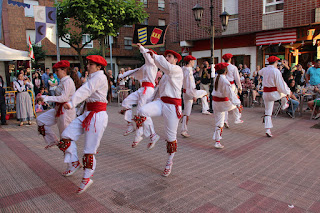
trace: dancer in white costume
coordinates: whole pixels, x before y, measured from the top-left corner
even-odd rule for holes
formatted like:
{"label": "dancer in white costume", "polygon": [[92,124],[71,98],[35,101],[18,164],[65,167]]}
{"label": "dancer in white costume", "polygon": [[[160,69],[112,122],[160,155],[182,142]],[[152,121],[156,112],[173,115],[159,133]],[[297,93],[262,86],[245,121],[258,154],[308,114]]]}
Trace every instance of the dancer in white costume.
{"label": "dancer in white costume", "polygon": [[218,75],[216,78],[214,83],[214,87],[212,93],[212,102],[214,113],[215,127],[215,131],[213,135],[213,140],[215,140],[214,148],[221,149],[225,147],[220,143],[225,118],[225,112],[236,109],[241,113],[242,109],[241,103],[239,99],[235,93],[229,81],[226,77],[228,71],[227,67],[230,65],[227,63],[220,63],[215,66]]}
{"label": "dancer in white costume", "polygon": [[[168,176],[171,172],[172,167],[173,163],[173,158],[175,153],[177,149],[177,142],[176,138],[179,119],[182,117],[181,112],[181,92],[183,81],[183,72],[180,66],[176,65],[181,59],[181,55],[171,50],[165,50],[165,57],[163,56],[153,54],[153,52],[149,52],[154,59],[157,67],[164,72],[164,74],[161,79],[159,83],[158,89],[160,98],[154,101],[143,106],[138,112],[139,118],[136,120],[137,126],[142,126],[142,124],[153,134],[155,133],[153,123],[146,118],[150,117],[159,116],[163,116],[165,121],[165,133],[167,144],[167,152],[169,156],[163,176]],[[148,148],[152,148],[156,143],[150,143]]]}
{"label": "dancer in white costume", "polygon": [[[135,130],[132,111],[132,106],[137,103],[137,111],[144,105],[152,101],[153,97],[156,76],[158,69],[154,62],[154,59],[146,52],[152,51],[156,54],[153,50],[149,50],[144,48],[141,44],[137,44],[145,60],[145,64],[141,67],[133,70],[130,70],[121,75],[120,78],[121,79],[131,75],[141,82],[141,88],[135,92],[131,93],[123,102],[122,105],[123,109],[119,113],[124,114],[124,118],[127,122],[128,129],[124,134],[125,136],[128,135]],[[143,138],[144,130],[142,126],[136,130],[136,134],[134,140],[132,144],[132,148],[135,148],[138,144]],[[156,143],[160,137],[156,134],[152,134],[147,130],[145,130],[146,136],[150,136],[151,143]]]}
{"label": "dancer in white costume", "polygon": [[[238,95],[238,90],[241,95],[242,90],[242,86],[240,80],[239,72],[237,67],[230,63],[233,56],[231,53],[227,53],[222,56],[225,62],[229,64],[227,68],[228,70],[226,77],[229,81],[233,90],[236,95]],[[238,109],[234,108],[236,109],[232,110],[235,119],[234,123],[237,124],[243,123],[243,121],[241,119],[241,114]],[[228,111],[225,112],[225,117],[224,126],[227,128],[229,128],[228,117]]]}
{"label": "dancer in white costume", "polygon": [[195,84],[195,82],[192,69],[194,65],[196,58],[191,55],[189,55],[184,58],[184,61],[188,64],[182,68],[184,77],[183,78],[183,93],[184,109],[183,114],[181,131],[181,135],[185,137],[190,137],[187,126],[190,114],[191,114],[192,106],[193,102],[197,100],[199,98],[201,98],[202,106],[202,114],[208,115],[212,114],[207,110],[209,109],[208,102],[208,95],[206,91],[204,90],[197,90]]}
{"label": "dancer in white costume", "polygon": [[281,105],[283,110],[289,106],[288,102],[287,104],[290,93],[290,89],[289,88],[283,79],[282,75],[279,69],[277,69],[277,66],[279,58],[275,56],[271,56],[267,59],[270,65],[264,68],[259,71],[259,75],[263,77],[262,84],[264,88],[263,96],[265,107],[265,114],[264,119],[266,134],[268,137],[272,137],[271,130],[273,126],[271,118],[273,110],[274,102],[281,99]]}
{"label": "dancer in white costume", "polygon": [[[58,138],[51,128],[53,125],[57,124],[59,132],[59,137],[68,125],[76,118],[76,114],[75,109],[69,110],[65,110],[62,105],[71,100],[72,95],[75,93],[76,88],[75,83],[72,78],[68,75],[70,72],[70,64],[67,60],[62,60],[54,65],[52,69],[56,69],[59,79],[61,79],[59,84],[55,91],[55,96],[42,96],[45,102],[55,102],[55,108],[48,111],[44,113],[37,117],[38,131],[43,137],[47,145],[45,149],[58,144],[59,141]],[[74,162],[69,162],[66,171],[62,174],[65,176],[69,176],[78,170],[81,166],[79,160]]]}
{"label": "dancer in white costume", "polygon": [[108,116],[106,111],[107,105],[107,96],[111,92],[107,90],[110,88],[110,81],[104,73],[103,69],[107,64],[106,60],[102,57],[97,55],[91,55],[86,58],[88,61],[87,67],[89,74],[87,81],[76,91],[68,103],[64,104],[64,108],[69,109],[74,109],[81,101],[86,101],[86,110],[82,115],[73,120],[67,128],[63,132],[58,146],[65,154],[65,162],[75,162],[79,160],[77,154],[77,147],[75,142],[79,139],[80,135],[85,134],[85,140],[83,161],[84,175],[77,193],[83,193],[93,182],[91,178],[96,167],[96,162],[95,155],[100,144],[101,139],[108,123]]}

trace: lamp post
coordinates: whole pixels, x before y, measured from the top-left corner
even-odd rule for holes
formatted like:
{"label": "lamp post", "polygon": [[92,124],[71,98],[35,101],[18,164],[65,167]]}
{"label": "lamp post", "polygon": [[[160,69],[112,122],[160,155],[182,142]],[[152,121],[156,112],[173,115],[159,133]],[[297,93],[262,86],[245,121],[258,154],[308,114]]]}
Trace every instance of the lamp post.
{"label": "lamp post", "polygon": [[200,23],[202,19],[204,11],[204,8],[202,7],[198,4],[195,5],[192,9],[194,17],[197,23],[197,26],[203,29],[210,35],[211,35],[210,42],[211,40],[211,65],[214,64],[214,40],[215,32],[222,32],[226,30],[228,23],[230,15],[225,11],[220,15],[221,23],[223,28],[222,31],[219,31],[215,30],[213,17],[214,9],[213,4],[213,0],[211,0],[210,13],[210,27],[205,26],[201,26]]}

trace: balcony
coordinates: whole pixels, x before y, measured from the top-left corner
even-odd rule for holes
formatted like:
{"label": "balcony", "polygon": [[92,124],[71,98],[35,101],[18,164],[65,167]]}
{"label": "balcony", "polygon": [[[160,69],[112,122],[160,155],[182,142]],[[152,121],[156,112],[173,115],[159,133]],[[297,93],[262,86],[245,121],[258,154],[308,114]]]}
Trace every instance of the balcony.
{"label": "balcony", "polygon": [[282,10],[281,12],[277,12],[265,14],[263,14],[262,21],[262,30],[267,30],[274,29],[283,28],[284,24],[284,13]]}

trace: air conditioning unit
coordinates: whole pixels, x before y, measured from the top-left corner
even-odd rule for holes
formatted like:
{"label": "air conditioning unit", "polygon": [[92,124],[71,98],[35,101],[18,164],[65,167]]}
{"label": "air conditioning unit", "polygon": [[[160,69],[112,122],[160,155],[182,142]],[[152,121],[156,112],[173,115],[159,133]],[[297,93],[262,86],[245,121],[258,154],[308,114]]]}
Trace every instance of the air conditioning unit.
{"label": "air conditioning unit", "polygon": [[320,8],[316,8],[315,11],[315,22],[320,22]]}

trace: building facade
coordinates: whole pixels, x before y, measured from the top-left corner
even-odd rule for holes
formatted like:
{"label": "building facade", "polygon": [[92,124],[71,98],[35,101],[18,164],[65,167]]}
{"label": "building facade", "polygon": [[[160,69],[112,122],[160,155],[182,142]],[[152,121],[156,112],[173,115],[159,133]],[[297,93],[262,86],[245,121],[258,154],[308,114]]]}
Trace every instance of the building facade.
{"label": "building facade", "polygon": [[[235,56],[233,61],[237,65],[246,63],[251,70],[255,70],[257,65],[264,66],[267,64],[267,58],[271,55],[276,55],[281,58],[288,60],[291,65],[301,63],[304,67],[308,61],[314,61],[317,56],[317,45],[316,36],[320,34],[320,1],[316,0],[298,0],[294,1],[284,0],[219,0],[213,1],[214,11],[214,22],[216,33],[214,43],[215,49],[214,51],[215,63],[220,62],[223,54],[227,53],[231,53]],[[185,51],[194,55],[198,59],[198,63],[210,58],[210,36],[202,29],[198,27],[193,15],[192,8],[199,2],[204,9],[203,19],[201,25],[206,26],[210,26],[210,0],[201,1],[193,0],[188,1],[180,0],[171,0],[178,5],[179,11],[178,15],[173,11],[171,11],[171,22],[177,21],[179,24],[179,37],[181,48]],[[226,32],[222,30],[221,22],[219,16],[224,10],[231,15]]]}

